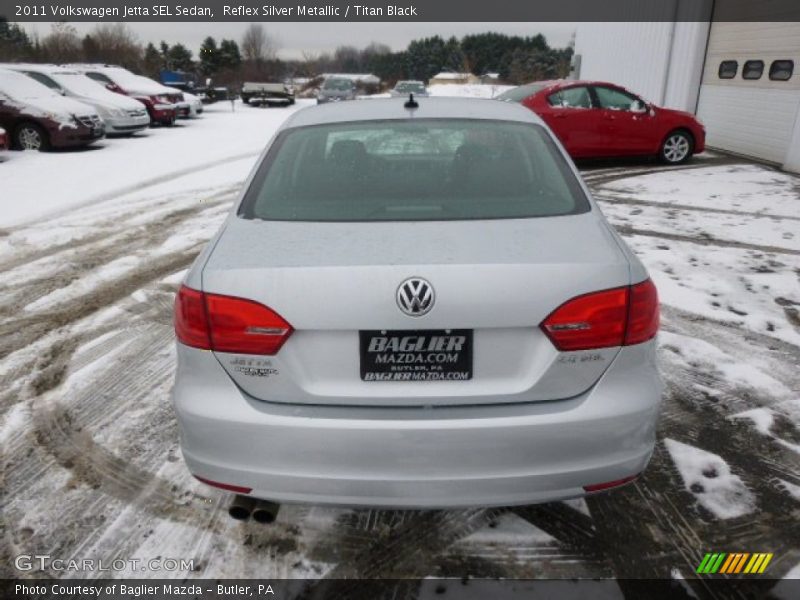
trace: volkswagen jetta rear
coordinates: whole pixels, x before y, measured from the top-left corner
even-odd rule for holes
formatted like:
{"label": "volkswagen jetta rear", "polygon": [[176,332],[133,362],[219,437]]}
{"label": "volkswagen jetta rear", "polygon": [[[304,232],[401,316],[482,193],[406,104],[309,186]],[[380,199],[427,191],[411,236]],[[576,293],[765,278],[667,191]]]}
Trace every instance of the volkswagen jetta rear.
{"label": "volkswagen jetta rear", "polygon": [[573,497],[627,483],[645,469],[653,448],[661,388],[654,355],[659,312],[656,292],[645,271],[601,215],[560,145],[537,117],[522,107],[486,101],[430,98],[410,107],[402,100],[345,103],[302,110],[290,117],[265,150],[231,216],[191,269],[175,301],[178,363],[174,395],[184,457],[192,474],[209,484],[273,501],[407,507],[519,504]]}

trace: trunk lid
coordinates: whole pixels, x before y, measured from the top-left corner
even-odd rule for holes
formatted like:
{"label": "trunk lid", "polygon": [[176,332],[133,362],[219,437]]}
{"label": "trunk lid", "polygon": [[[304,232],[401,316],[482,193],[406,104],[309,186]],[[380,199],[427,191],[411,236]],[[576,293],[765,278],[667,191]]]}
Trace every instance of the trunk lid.
{"label": "trunk lid", "polygon": [[[261,400],[294,403],[389,406],[483,404],[551,400],[577,396],[596,382],[617,354],[619,348],[559,353],[538,326],[561,303],[584,293],[630,284],[629,263],[597,211],[580,215],[532,219],[508,219],[441,222],[382,222],[358,223],[272,222],[231,218],[202,271],[203,291],[251,299],[270,307],[290,323],[295,331],[275,357],[215,353],[222,366],[246,393]],[[419,331],[472,330],[472,377],[464,381],[362,381],[359,331]],[[425,316],[410,316],[401,312],[396,298],[399,284],[410,277],[423,277],[435,289],[435,304]]]}

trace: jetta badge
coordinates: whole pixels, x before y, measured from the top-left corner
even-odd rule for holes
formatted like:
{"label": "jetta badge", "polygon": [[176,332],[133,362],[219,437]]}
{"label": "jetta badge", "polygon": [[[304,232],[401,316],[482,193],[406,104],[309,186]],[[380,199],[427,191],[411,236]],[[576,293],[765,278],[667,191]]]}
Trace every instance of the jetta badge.
{"label": "jetta badge", "polygon": [[417,317],[425,315],[432,309],[435,299],[435,294],[432,285],[423,278],[413,277],[402,282],[397,290],[396,297],[397,304],[401,311],[410,316]]}

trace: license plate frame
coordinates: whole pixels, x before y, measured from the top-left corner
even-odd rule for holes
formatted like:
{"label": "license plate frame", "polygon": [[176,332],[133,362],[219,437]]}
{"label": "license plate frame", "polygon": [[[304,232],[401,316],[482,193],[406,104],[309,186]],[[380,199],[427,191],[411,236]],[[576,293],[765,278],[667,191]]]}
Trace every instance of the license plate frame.
{"label": "license plate frame", "polygon": [[361,380],[369,382],[390,381],[396,382],[413,381],[470,381],[473,376],[474,329],[437,329],[435,330],[359,330],[359,360]]}

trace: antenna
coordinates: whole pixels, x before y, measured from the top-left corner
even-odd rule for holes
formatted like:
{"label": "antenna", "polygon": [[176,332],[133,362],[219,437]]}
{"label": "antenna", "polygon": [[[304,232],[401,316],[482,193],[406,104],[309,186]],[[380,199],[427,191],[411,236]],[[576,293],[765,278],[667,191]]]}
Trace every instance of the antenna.
{"label": "antenna", "polygon": [[408,109],[415,109],[419,107],[418,103],[414,98],[413,92],[409,94],[409,100],[404,103],[404,107]]}

